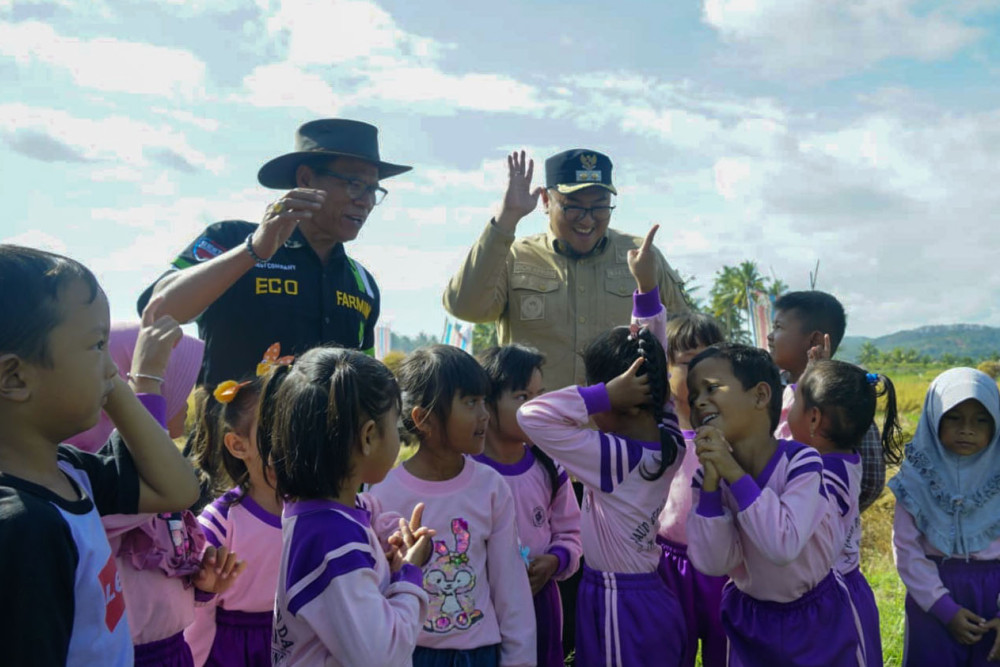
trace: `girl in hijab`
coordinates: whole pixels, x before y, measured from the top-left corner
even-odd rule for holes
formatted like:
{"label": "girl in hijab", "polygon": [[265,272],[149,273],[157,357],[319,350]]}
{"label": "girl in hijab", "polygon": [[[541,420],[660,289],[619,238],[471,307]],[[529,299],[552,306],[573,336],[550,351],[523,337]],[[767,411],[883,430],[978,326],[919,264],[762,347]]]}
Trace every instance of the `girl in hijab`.
{"label": "girl in hijab", "polygon": [[913,441],[907,445],[904,463],[889,485],[896,497],[893,538],[895,563],[907,590],[904,666],[979,666],[1000,659],[998,600],[1000,593],[1000,455],[998,425],[1000,418],[1000,392],[995,381],[985,374],[970,368],[953,368],[939,375],[929,388]]}

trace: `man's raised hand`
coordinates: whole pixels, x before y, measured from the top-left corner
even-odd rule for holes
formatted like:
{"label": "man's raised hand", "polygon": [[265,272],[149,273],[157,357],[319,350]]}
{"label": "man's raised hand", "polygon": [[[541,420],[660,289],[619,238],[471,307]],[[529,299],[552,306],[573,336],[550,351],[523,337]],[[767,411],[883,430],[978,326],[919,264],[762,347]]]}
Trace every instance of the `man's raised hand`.
{"label": "man's raised hand", "polygon": [[534,168],[534,162],[526,157],[525,151],[513,152],[507,157],[508,173],[508,183],[499,215],[496,219],[497,226],[506,231],[513,233],[518,222],[537,207],[538,200],[544,188],[540,186],[532,190],[531,185]]}

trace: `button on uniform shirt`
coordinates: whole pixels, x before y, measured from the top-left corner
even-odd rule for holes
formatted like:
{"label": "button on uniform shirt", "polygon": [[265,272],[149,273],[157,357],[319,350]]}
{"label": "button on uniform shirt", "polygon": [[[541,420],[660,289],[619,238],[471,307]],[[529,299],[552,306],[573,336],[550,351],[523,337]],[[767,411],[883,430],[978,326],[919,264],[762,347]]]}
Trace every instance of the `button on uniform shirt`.
{"label": "button on uniform shirt", "polygon": [[[450,281],[443,296],[444,307],[455,317],[472,322],[496,322],[500,345],[516,342],[531,345],[546,355],[545,375],[547,387],[555,388],[586,383],[581,354],[591,340],[611,327],[628,324],[632,311],[632,295],[636,285],[627,265],[627,251],[641,246],[642,238],[609,229],[595,252],[583,258],[572,258],[557,252],[554,247],[555,236],[548,232],[518,239],[498,229],[491,221],[470,251],[463,265]],[[656,248],[659,290],[668,312],[674,314],[690,310],[680,289],[681,280]]]}
{"label": "button on uniform shirt", "polygon": [[[267,262],[259,262],[196,318],[200,335],[205,342],[205,353],[199,383],[211,385],[252,375],[269,345],[279,341],[282,355],[298,355],[320,344],[336,344],[373,353],[374,330],[380,311],[380,294],[374,279],[366,269],[347,255],[342,244],[335,246],[326,262],[322,263],[298,228],[285,243]],[[210,260],[235,247],[241,246],[258,225],[243,221],[225,221],[211,225],[179,255],[166,275]],[[155,282],[139,297],[138,308],[141,314],[152,293]]]}

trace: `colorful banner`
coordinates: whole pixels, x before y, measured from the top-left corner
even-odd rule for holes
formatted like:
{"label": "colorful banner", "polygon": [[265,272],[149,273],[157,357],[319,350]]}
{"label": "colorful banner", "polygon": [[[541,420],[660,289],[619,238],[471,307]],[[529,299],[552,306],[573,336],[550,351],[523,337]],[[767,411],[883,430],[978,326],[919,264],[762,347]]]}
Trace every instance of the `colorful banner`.
{"label": "colorful banner", "polygon": [[768,349],[767,338],[771,330],[773,315],[774,297],[764,292],[747,290],[748,311],[752,340],[752,344],[763,349]]}
{"label": "colorful banner", "polygon": [[375,355],[376,359],[382,360],[391,349],[391,325],[388,323],[380,323],[376,325],[375,334]]}
{"label": "colorful banner", "polygon": [[444,332],[441,339],[444,344],[455,346],[471,354],[473,351],[473,333],[474,325],[467,323],[453,322],[450,318],[446,318]]}

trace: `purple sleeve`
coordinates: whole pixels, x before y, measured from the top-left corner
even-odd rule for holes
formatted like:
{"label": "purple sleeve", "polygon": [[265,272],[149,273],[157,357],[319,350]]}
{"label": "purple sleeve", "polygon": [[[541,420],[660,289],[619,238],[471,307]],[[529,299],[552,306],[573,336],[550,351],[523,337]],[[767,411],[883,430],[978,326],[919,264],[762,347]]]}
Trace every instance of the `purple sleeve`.
{"label": "purple sleeve", "polygon": [[154,417],[161,427],[166,428],[167,419],[166,410],[167,405],[165,397],[159,394],[140,393],[136,396],[153,418]]}
{"label": "purple sleeve", "polygon": [[961,608],[953,599],[949,594],[945,594],[935,602],[929,610],[930,614],[936,617],[942,624],[947,626],[950,621]]}
{"label": "purple sleeve", "polygon": [[633,317],[637,319],[654,318],[660,311],[665,310],[660,300],[659,287],[655,287],[652,291],[646,293],[642,293],[635,291],[633,295]]}
{"label": "purple sleeve", "polygon": [[582,386],[578,387],[578,391],[585,404],[588,415],[610,411],[612,408],[609,394],[604,383],[600,383],[590,386]]}
{"label": "purple sleeve", "polygon": [[[549,521],[551,533],[551,541],[547,552],[554,555],[559,559],[560,564],[554,578],[562,580],[572,576],[578,569],[582,551],[580,531],[581,515],[579,505],[568,479],[561,483],[550,505]],[[560,477],[564,478],[566,474],[563,470]]]}
{"label": "purple sleeve", "polygon": [[711,492],[701,491],[696,511],[701,517],[720,517],[724,515],[721,490],[717,490]]}

